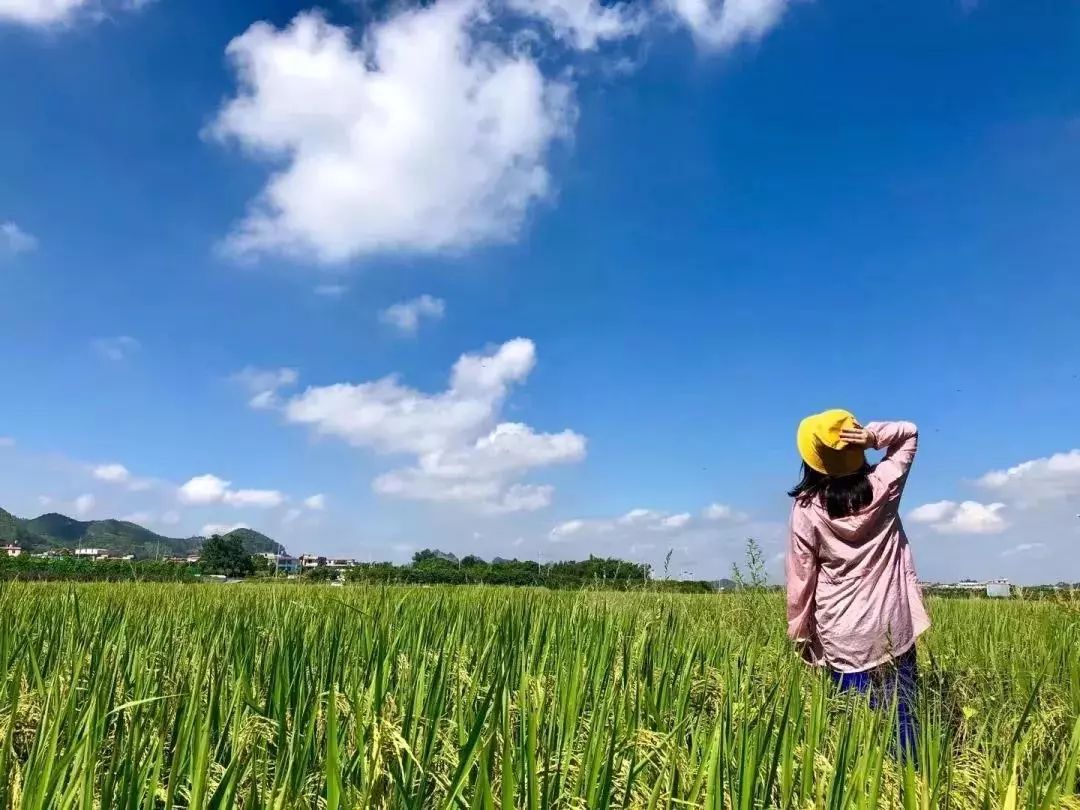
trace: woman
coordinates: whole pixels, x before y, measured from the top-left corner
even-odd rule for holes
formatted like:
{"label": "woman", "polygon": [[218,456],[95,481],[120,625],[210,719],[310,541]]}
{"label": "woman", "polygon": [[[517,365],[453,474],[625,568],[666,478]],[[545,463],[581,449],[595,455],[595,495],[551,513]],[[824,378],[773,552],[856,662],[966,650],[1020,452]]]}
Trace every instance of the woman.
{"label": "woman", "polygon": [[[803,419],[797,432],[797,445],[803,461],[801,482],[789,493],[794,499],[786,564],[788,633],[808,662],[827,667],[840,688],[869,692],[874,705],[897,698],[901,749],[908,751],[914,742],[914,719],[912,713],[916,677],[915,640],[930,624],[917,582],[910,548],[900,519],[899,504],[917,448],[917,427],[910,422],[874,422],[863,428],[847,410],[832,410]],[[864,449],[886,450],[883,460],[873,468],[867,464]]]}

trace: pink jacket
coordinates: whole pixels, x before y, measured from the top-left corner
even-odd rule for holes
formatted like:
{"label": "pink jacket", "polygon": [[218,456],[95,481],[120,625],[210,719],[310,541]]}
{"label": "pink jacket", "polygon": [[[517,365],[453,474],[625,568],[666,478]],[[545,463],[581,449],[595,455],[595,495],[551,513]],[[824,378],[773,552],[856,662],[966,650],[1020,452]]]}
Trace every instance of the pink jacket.
{"label": "pink jacket", "polygon": [[798,643],[805,660],[843,672],[858,672],[872,668],[906,652],[930,625],[916,578],[911,551],[899,516],[899,504],[917,448],[917,426],[908,422],[876,422],[865,427],[876,439],[876,449],[886,449],[885,457],[869,475],[874,495],[869,506],[850,517],[830,519],[822,503],[795,504],[792,510],[789,545],[786,562],[788,635]]}

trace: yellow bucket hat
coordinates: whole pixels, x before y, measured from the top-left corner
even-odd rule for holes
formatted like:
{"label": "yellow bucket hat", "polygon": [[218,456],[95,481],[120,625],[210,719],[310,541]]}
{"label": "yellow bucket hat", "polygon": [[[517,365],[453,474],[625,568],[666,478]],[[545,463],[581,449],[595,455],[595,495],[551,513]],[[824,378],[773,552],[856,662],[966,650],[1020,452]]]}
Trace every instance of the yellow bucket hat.
{"label": "yellow bucket hat", "polygon": [[813,469],[826,475],[839,477],[856,473],[865,463],[863,448],[851,446],[840,438],[841,430],[854,428],[859,424],[851,413],[842,409],[833,409],[807,417],[801,421],[797,433],[797,447],[804,462]]}

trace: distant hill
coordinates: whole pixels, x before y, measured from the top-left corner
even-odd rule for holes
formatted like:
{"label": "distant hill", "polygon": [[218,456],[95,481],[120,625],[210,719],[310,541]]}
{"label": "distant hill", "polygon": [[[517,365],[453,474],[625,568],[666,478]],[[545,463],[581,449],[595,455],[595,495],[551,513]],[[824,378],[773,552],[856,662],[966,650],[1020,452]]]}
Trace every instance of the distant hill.
{"label": "distant hill", "polygon": [[[31,519],[20,519],[0,508],[0,543],[16,543],[28,552],[38,552],[51,549],[85,547],[101,547],[114,556],[133,554],[138,558],[150,558],[160,556],[185,555],[197,552],[203,543],[203,537],[173,538],[160,535],[135,523],[112,519],[93,521],[82,521],[57,513],[50,513]],[[265,535],[250,529],[238,529],[226,535],[240,537],[248,553],[283,551],[283,546]]]}

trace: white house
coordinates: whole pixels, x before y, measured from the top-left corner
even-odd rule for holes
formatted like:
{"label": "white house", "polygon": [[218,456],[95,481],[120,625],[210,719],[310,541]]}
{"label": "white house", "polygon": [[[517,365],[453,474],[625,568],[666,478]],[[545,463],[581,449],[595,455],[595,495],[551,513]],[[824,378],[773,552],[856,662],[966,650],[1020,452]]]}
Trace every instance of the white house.
{"label": "white house", "polygon": [[22,553],[22,549],[17,545],[11,544],[0,547],[0,553],[9,557],[19,557]]}
{"label": "white house", "polygon": [[95,558],[107,555],[107,550],[102,548],[90,547],[86,548],[76,548],[74,551],[74,555],[80,557],[88,557]]}
{"label": "white house", "polygon": [[270,567],[277,573],[290,575],[298,572],[300,565],[300,561],[290,555],[284,554],[278,554],[271,552],[266,552],[256,555],[266,559]]}
{"label": "white house", "polygon": [[331,568],[340,569],[355,567],[358,563],[354,560],[349,558],[328,558],[326,561],[326,566]]}

